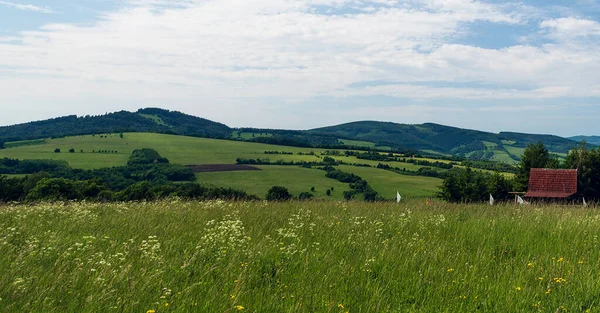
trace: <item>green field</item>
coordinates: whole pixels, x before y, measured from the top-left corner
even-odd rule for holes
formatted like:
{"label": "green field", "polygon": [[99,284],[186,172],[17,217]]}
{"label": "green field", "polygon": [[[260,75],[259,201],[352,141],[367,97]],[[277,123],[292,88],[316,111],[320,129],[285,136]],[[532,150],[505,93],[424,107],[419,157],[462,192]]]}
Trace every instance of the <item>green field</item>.
{"label": "green field", "polygon": [[[125,165],[133,150],[143,148],[152,148],[175,164],[234,164],[237,157],[252,158],[268,158],[274,161],[281,159],[286,160],[318,160],[317,156],[295,155],[299,152],[307,153],[311,151],[320,151],[315,149],[287,147],[247,142],[211,139],[148,133],[126,133],[122,139],[116,134],[101,139],[100,135],[71,137],[59,139],[49,139],[43,144],[0,150],[0,157],[6,157],[22,159],[55,159],[67,161],[72,167],[86,169]],[[263,151],[280,151],[293,152],[294,155],[265,155]],[[95,150],[117,150],[116,154],[91,153]],[[62,153],[53,153],[56,148],[61,149]],[[71,148],[75,149],[76,153],[67,152]],[[79,152],[84,149],[84,153]]]}
{"label": "green field", "polygon": [[[297,166],[283,166],[267,165],[265,166],[256,166],[262,171],[246,171],[214,172],[200,173],[196,174],[198,182],[210,184],[219,187],[229,187],[243,190],[250,194],[264,198],[268,190],[273,186],[282,186],[288,188],[292,195],[297,196],[302,192],[310,192],[311,187],[315,187],[314,198],[327,198],[340,200],[343,199],[343,191],[350,190],[349,185],[325,177],[326,172],[322,170],[304,168]],[[329,198],[326,194],[326,190],[331,187],[335,188]]]}
{"label": "green field", "polygon": [[290,202],[286,203],[242,202],[188,202],[167,201],[152,203],[0,205],[0,305],[2,312],[161,312],[518,312],[599,312],[600,268],[600,216],[596,208],[488,206],[436,204],[429,206],[416,202],[370,204],[359,202]]}
{"label": "green field", "polygon": [[428,177],[403,175],[382,169],[347,166],[339,166],[338,168],[343,171],[355,174],[366,180],[372,188],[385,198],[390,199],[395,199],[396,195],[396,191],[400,192],[403,197],[408,198],[429,197],[433,196],[439,191],[438,187],[442,184],[442,179]]}
{"label": "green field", "polygon": [[[175,164],[234,164],[237,158],[268,159],[272,162],[280,160],[321,162],[323,150],[317,149],[288,147],[256,143],[145,133],[125,133],[122,139],[118,134],[72,137],[45,140],[35,145],[26,145],[0,150],[0,156],[19,159],[48,159],[65,160],[74,168],[89,169],[125,165],[132,151],[141,148],[152,148]],[[343,191],[349,189],[348,184],[343,184],[325,177],[325,172],[314,169],[307,169],[296,166],[261,166],[263,171],[203,173],[197,175],[199,182],[221,187],[229,187],[243,190],[263,198],[269,188],[276,185],[286,186],[295,196],[304,191],[309,191],[312,186],[316,187],[315,197],[321,198],[341,199]],[[414,186],[414,196],[429,195],[431,190],[440,184],[436,179],[413,176],[403,176],[371,168],[359,168],[347,167],[370,176],[384,176],[388,182],[399,182],[402,187]],[[335,156],[332,158],[348,163],[358,163],[376,166],[380,163],[412,171],[416,171],[423,167],[409,163],[360,160],[355,157]],[[265,151],[291,152],[293,155],[273,154],[265,154]],[[331,197],[326,197],[325,192],[328,187],[335,187]],[[117,151],[115,153],[98,153],[99,150]],[[54,153],[55,148],[60,148],[61,153]],[[382,186],[382,193],[390,191]],[[305,155],[313,151],[316,155]],[[72,148],[76,153],[68,152]]]}

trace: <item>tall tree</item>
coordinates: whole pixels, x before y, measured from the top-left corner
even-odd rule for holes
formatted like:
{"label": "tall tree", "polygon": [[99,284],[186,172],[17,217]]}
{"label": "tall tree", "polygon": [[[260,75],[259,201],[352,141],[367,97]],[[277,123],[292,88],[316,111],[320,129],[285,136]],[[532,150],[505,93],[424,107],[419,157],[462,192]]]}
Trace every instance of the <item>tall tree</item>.
{"label": "tall tree", "polygon": [[521,159],[515,179],[516,187],[521,190],[525,191],[528,187],[530,172],[532,168],[554,168],[558,167],[558,162],[550,157],[549,151],[541,141],[535,144],[529,144],[526,148]]}
{"label": "tall tree", "polygon": [[589,199],[600,199],[600,148],[588,150],[586,142],[582,142],[577,148],[570,151],[565,160],[565,167],[578,170],[578,189],[580,194]]}

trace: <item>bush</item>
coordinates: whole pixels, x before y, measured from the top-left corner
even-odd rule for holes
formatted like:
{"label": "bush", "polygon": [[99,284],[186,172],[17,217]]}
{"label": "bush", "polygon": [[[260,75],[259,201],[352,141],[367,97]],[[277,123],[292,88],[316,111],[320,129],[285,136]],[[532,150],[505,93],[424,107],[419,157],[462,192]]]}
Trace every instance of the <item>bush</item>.
{"label": "bush", "polygon": [[311,193],[307,192],[302,192],[298,197],[299,200],[304,201],[302,200],[307,200],[312,198],[315,196]]}
{"label": "bush", "polygon": [[272,186],[274,187],[270,188],[265,198],[268,201],[286,201],[291,199],[292,197],[287,188],[279,186]]}
{"label": "bush", "polygon": [[57,148],[53,151],[56,153],[60,153],[62,151],[58,148]]}

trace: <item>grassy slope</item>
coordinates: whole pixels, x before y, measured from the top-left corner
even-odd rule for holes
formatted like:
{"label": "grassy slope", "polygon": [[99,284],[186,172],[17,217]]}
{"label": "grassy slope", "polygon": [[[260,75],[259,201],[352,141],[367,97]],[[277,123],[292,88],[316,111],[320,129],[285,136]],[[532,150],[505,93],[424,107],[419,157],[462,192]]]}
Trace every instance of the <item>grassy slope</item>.
{"label": "grassy slope", "polygon": [[397,204],[338,203],[191,203],[169,202],[95,205],[87,204],[20,206],[0,206],[0,304],[3,312],[148,312],[297,312],[589,312],[598,312],[597,292],[600,288],[600,241],[594,234],[600,233],[600,215],[595,208],[532,207],[441,205],[426,207],[420,202]]}
{"label": "grassy slope", "polygon": [[[314,149],[286,147],[254,143],[180,136],[144,133],[125,133],[123,140],[117,135],[111,135],[107,138],[102,138],[98,135],[94,136],[82,136],[48,140],[45,144],[0,150],[0,157],[7,157],[23,159],[56,159],[68,161],[71,166],[78,168],[95,168],[111,166],[125,165],[132,151],[141,148],[154,148],[162,155],[168,158],[172,163],[183,164],[234,164],[237,157],[258,158],[269,158],[274,161],[279,159],[292,160],[318,160],[317,156],[279,155],[265,155],[264,151],[310,152]],[[118,154],[105,154],[91,153],[92,150],[117,150]],[[78,152],[73,154],[66,152],[72,147]],[[54,153],[54,148],[60,148],[63,153]],[[79,153],[83,149],[85,153]]]}
{"label": "grassy slope", "polygon": [[378,192],[382,196],[388,199],[393,199],[396,195],[396,191],[399,191],[404,198],[409,198],[433,196],[437,192],[442,180],[436,178],[416,176],[410,176],[398,174],[393,172],[381,169],[346,166],[339,166],[339,169],[345,172],[354,173],[367,181],[372,188]]}
{"label": "grassy slope", "polygon": [[261,171],[244,171],[222,172],[198,173],[197,176],[199,182],[205,182],[220,187],[229,187],[237,189],[242,189],[250,193],[263,198],[271,187],[277,185],[286,187],[295,196],[302,192],[310,192],[311,187],[315,187],[314,194],[316,198],[328,198],[325,191],[331,187],[335,187],[330,199],[343,199],[343,191],[350,190],[349,185],[325,177],[325,172],[321,170],[302,168],[298,166],[269,166],[256,166],[262,169]]}

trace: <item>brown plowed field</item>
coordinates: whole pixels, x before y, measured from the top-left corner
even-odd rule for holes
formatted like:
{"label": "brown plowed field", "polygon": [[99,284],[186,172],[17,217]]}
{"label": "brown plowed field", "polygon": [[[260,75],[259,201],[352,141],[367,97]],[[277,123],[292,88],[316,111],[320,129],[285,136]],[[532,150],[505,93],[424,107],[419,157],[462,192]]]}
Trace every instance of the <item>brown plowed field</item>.
{"label": "brown plowed field", "polygon": [[193,172],[197,173],[206,172],[232,171],[243,171],[262,170],[259,168],[247,165],[231,164],[206,164],[204,165],[186,165],[186,167],[191,168]]}

